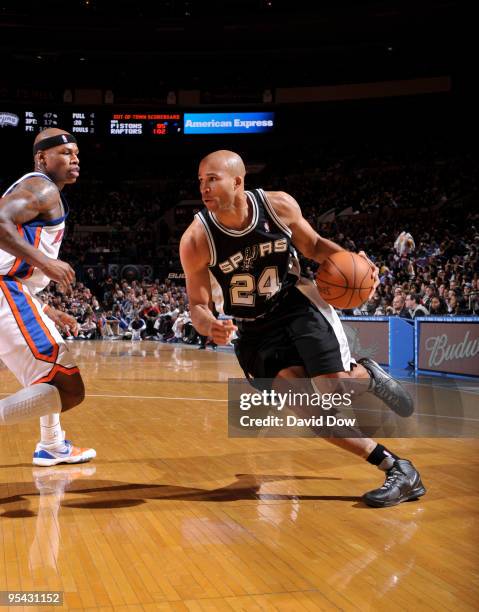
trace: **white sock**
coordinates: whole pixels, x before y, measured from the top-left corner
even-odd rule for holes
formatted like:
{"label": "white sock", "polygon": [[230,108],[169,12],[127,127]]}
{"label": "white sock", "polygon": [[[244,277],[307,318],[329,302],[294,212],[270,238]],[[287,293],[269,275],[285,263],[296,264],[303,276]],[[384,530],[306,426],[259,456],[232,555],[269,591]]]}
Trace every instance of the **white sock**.
{"label": "white sock", "polygon": [[60,414],[56,412],[54,413],[45,415],[40,418],[40,424],[41,444],[47,446],[55,446],[64,442],[64,433],[62,430],[60,420]]}
{"label": "white sock", "polygon": [[0,400],[0,425],[6,425],[20,422],[55,412],[61,412],[61,400],[59,392],[55,386],[45,383],[39,383],[25,388],[4,399]]}

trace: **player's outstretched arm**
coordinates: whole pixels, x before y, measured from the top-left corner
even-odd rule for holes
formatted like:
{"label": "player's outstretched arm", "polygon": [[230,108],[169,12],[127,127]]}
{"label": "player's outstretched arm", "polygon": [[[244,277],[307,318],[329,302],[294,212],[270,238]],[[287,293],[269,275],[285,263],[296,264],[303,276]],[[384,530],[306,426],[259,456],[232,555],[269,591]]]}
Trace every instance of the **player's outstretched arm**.
{"label": "player's outstretched arm", "polygon": [[236,328],[231,320],[218,321],[214,316],[210,307],[212,303],[212,294],[208,268],[209,250],[202,229],[195,220],[186,231],[183,236],[180,243],[180,257],[186,280],[186,287],[190,308],[190,312],[192,323],[198,333],[205,336],[211,336],[215,344],[228,344]]}
{"label": "player's outstretched arm", "polygon": [[24,240],[18,231],[18,227],[55,208],[58,204],[59,197],[58,190],[56,186],[42,179],[36,178],[25,180],[22,186],[0,199],[0,248],[20,259],[42,270],[49,278],[66,286],[74,280],[74,271],[67,263],[50,258]]}

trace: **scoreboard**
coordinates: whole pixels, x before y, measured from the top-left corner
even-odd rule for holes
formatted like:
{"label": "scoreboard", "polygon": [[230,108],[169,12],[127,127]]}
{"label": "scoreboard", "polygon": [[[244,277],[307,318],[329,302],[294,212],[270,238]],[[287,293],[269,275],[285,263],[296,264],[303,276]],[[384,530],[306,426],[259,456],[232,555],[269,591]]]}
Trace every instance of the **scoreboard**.
{"label": "scoreboard", "polygon": [[0,112],[0,128],[9,128],[14,127],[23,132],[35,135],[41,131],[48,128],[60,128],[75,134],[97,134],[97,112],[82,110],[69,111],[57,110],[23,110],[15,112]]}
{"label": "scoreboard", "polygon": [[137,113],[113,113],[110,118],[109,131],[110,135],[134,135],[139,136],[148,135],[161,136],[174,134],[178,134],[182,132],[182,114],[178,113]]}
{"label": "scoreboard", "polygon": [[143,137],[154,139],[158,137],[190,136],[198,134],[246,134],[271,132],[276,125],[275,112],[212,112],[206,113],[192,112],[142,111],[130,109],[113,111],[103,107],[85,107],[81,108],[64,106],[59,108],[27,109],[16,110],[0,107],[0,137],[7,133],[22,133],[34,135],[47,128],[59,128],[79,136],[89,136],[93,135],[118,137],[119,136],[139,139]]}
{"label": "scoreboard", "polygon": [[59,127],[62,123],[59,116],[60,112],[44,111],[24,111],[23,115],[24,123],[24,128],[26,132],[35,133],[35,134],[47,128],[54,127]]}
{"label": "scoreboard", "polygon": [[77,133],[80,134],[96,134],[96,117],[97,113],[89,111],[74,111],[68,115],[69,120],[71,114],[71,120],[67,121],[65,129],[73,134]]}

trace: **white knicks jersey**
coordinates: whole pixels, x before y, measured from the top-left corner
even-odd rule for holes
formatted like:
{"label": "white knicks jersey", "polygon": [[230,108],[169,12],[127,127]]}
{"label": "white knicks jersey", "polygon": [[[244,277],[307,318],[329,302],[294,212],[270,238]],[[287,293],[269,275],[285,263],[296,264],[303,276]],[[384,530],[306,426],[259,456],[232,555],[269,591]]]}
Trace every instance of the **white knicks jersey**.
{"label": "white knicks jersey", "polygon": [[[60,196],[65,214],[59,218],[50,220],[34,219],[22,225],[17,225],[17,230],[24,240],[50,258],[57,259],[62,241],[65,228],[65,220],[68,214],[68,204],[60,192]],[[28,287],[31,293],[35,294],[43,290],[48,284],[50,280],[41,270],[16,257],[0,248],[0,276],[15,278]],[[32,172],[24,175],[7,189],[2,197],[7,195],[20,183],[26,179],[33,177],[39,177],[54,183],[47,175],[39,172]]]}

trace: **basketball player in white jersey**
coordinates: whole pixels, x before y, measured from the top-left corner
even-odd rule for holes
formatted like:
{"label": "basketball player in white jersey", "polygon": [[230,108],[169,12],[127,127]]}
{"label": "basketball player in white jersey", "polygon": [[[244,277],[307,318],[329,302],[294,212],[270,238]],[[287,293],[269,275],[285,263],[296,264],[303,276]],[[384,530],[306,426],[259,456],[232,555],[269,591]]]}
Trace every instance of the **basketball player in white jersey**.
{"label": "basketball player in white jersey", "polygon": [[[301,276],[295,246],[307,257],[321,263],[332,253],[343,250],[340,246],[318,235],[302,216],[299,205],[289,194],[256,189],[246,192],[244,188],[245,167],[241,158],[232,151],[217,151],[205,157],[199,165],[199,185],[205,208],[199,212],[181,239],[180,254],[185,274],[192,322],[199,334],[211,336],[216,344],[226,344],[237,329],[236,355],[245,375],[254,386],[256,379],[274,379],[274,385],[293,379],[312,378],[321,389],[321,377],[366,380],[371,392],[380,398],[394,411],[404,417],[413,412],[412,399],[404,388],[371,359],[363,358],[357,363],[351,357],[345,333],[334,309],[321,298],[313,283]],[[419,474],[410,461],[403,459],[372,439],[363,437],[331,437],[326,440],[361,457],[386,472],[386,481],[382,487],[366,493],[363,498],[366,504],[377,507],[389,506],[420,497],[426,493]],[[236,327],[231,320],[217,320],[210,309],[214,300],[218,311],[235,318]],[[378,285],[377,269],[373,266],[371,272]]]}
{"label": "basketball player in white jersey", "polygon": [[7,425],[40,416],[40,439],[33,456],[33,465],[49,466],[61,463],[79,463],[88,461],[97,455],[94,449],[76,447],[66,438],[60,423],[60,412],[69,410],[84,400],[84,385],[80,374],[55,324],[75,326],[76,322],[72,317],[40,302],[35,296],[53,279],[66,291],[74,279],[74,272],[70,265],[58,259],[68,211],[67,203],[61,191],[65,185],[75,183],[79,175],[79,152],[75,137],[57,128],[43,130],[36,138],[34,144],[34,171],[23,176],[8,189],[0,200],[0,358],[24,388],[0,401],[0,424]]}

